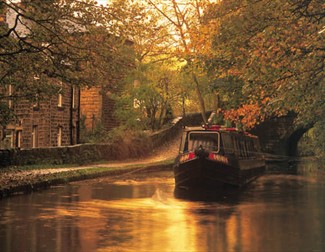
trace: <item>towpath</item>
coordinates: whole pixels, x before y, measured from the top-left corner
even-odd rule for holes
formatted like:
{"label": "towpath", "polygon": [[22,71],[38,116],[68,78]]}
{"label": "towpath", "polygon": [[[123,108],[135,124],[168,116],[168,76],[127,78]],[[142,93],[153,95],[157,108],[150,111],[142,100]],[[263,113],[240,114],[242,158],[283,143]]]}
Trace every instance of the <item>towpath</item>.
{"label": "towpath", "polygon": [[16,167],[0,170],[0,198],[17,193],[23,193],[28,191],[32,191],[48,187],[52,185],[89,178],[109,175],[121,174],[134,171],[139,169],[144,170],[150,167],[167,166],[171,166],[178,152],[180,138],[178,137],[170,141],[158,148],[153,150],[148,157],[118,161],[111,161],[98,164],[91,164],[82,166],[64,167],[60,167],[54,168],[46,167],[35,169],[28,169]]}

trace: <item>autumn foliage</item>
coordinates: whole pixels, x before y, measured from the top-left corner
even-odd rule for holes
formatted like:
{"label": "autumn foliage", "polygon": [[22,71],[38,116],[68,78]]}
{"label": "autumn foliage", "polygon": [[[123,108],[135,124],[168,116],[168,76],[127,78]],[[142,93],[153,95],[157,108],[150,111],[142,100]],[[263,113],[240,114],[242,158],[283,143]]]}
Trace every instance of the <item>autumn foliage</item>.
{"label": "autumn foliage", "polygon": [[251,104],[245,104],[240,107],[237,109],[232,109],[224,111],[223,115],[226,120],[242,125],[245,129],[250,129],[254,127],[255,125],[264,120],[265,115],[266,114],[262,113],[262,109],[257,103],[253,103]]}
{"label": "autumn foliage", "polygon": [[212,46],[213,56],[210,60],[210,70],[217,77],[224,77],[235,76],[243,83],[241,90],[235,90],[236,94],[240,92],[246,101],[246,105],[239,106],[237,112],[233,111],[228,113],[230,118],[237,120],[242,116],[244,121],[250,117],[254,122],[259,110],[252,105],[263,107],[265,112],[272,116],[283,115],[293,110],[297,115],[297,120],[301,123],[313,122],[324,116],[324,105],[323,101],[324,93],[324,16],[324,1],[313,0],[309,1],[284,1],[272,0],[250,1],[225,0],[212,5],[207,13],[212,20],[216,20],[218,25],[214,34]]}

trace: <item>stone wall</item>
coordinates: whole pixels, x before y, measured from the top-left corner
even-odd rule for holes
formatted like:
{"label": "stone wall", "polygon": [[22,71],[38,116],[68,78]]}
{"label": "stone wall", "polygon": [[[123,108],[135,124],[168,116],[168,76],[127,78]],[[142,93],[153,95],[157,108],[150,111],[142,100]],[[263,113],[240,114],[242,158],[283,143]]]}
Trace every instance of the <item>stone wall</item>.
{"label": "stone wall", "polygon": [[[0,167],[13,166],[36,165],[50,165],[71,164],[75,164],[80,165],[102,160],[110,161],[111,160],[119,160],[119,151],[118,147],[111,144],[83,144],[81,145],[77,145],[65,147],[47,148],[39,148],[24,150],[18,150],[14,149],[8,150],[0,150]],[[138,152],[134,151],[132,152],[128,152],[129,154],[127,158],[134,158],[138,156]]]}
{"label": "stone wall", "polygon": [[104,126],[106,130],[110,130],[118,126],[119,124],[117,119],[114,115],[115,111],[115,101],[112,99],[111,99],[109,95],[105,95],[104,97],[103,95],[103,100],[102,117],[102,121]]}
{"label": "stone wall", "polygon": [[103,87],[94,87],[90,88],[81,90],[80,106],[81,110],[81,116],[85,118],[85,125],[88,130],[92,130],[99,122],[103,125],[106,130],[110,130],[118,126],[118,122],[114,115],[115,106],[115,102],[110,97],[110,92],[106,92]]}
{"label": "stone wall", "polygon": [[72,164],[84,164],[102,160],[111,161],[132,158],[136,158],[144,156],[155,148],[179,135],[182,126],[181,119],[177,118],[170,127],[155,133],[146,138],[132,140],[127,143],[90,144],[86,144],[53,148],[40,148],[21,150],[16,149],[6,150],[0,150],[0,167],[30,165],[49,165]]}
{"label": "stone wall", "polygon": [[279,155],[288,155],[288,150],[287,141],[289,137],[294,131],[294,116],[283,116],[278,118],[269,118],[260,124],[250,131],[253,134],[258,136],[261,144],[262,151],[268,153]]}
{"label": "stone wall", "polygon": [[152,134],[150,137],[154,147],[159,146],[167,142],[168,141],[173,140],[176,136],[177,138],[179,134],[183,125],[183,121],[181,117],[174,119],[171,126],[167,128],[163,129]]}
{"label": "stone wall", "polygon": [[101,87],[93,87],[91,88],[83,89],[81,90],[80,101],[80,106],[81,116],[86,118],[85,119],[85,125],[87,129],[93,129],[96,125],[96,123],[101,121],[102,117],[102,111],[103,101],[101,91]]}
{"label": "stone wall", "polygon": [[[58,136],[60,132],[61,146],[67,146],[77,142],[78,109],[78,91],[63,83],[61,91],[61,98],[62,103],[59,104],[58,94],[43,100],[34,103],[26,100],[12,101],[12,107],[16,116],[16,120],[7,125],[5,129],[0,128],[0,139],[4,138],[4,141],[0,141],[0,149],[13,148],[29,149],[35,147],[41,148],[58,146]],[[74,100],[74,105],[72,104],[72,100]],[[73,95],[75,99],[71,99]],[[5,131],[6,134],[1,133]]]}

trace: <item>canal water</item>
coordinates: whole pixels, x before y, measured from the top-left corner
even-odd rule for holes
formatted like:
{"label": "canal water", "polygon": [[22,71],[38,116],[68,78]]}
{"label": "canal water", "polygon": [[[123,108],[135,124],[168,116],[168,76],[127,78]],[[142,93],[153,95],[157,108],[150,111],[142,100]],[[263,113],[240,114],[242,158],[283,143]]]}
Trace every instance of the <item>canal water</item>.
{"label": "canal water", "polygon": [[0,252],[74,251],[78,252],[105,251],[194,251],[279,252],[301,252],[325,251],[325,176],[317,167],[304,162],[295,173],[276,173],[264,175],[241,191],[229,191],[216,195],[211,194],[175,192],[172,171],[157,172],[148,174],[133,174],[115,179],[105,178],[78,182],[27,195],[22,195],[0,200]]}

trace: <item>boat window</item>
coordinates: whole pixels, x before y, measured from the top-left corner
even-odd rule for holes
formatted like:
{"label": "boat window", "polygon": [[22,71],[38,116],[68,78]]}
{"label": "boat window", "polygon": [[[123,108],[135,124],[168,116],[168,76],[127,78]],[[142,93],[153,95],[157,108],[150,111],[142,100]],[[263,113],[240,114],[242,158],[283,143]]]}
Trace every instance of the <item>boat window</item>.
{"label": "boat window", "polygon": [[238,140],[239,140],[239,144],[240,156],[241,158],[245,158],[247,156],[247,152],[246,148],[245,139],[243,136],[240,136]]}
{"label": "boat window", "polygon": [[238,136],[232,135],[232,140],[235,151],[236,156],[238,156],[239,158],[240,154],[240,148],[239,143]]}
{"label": "boat window", "polygon": [[221,138],[222,136],[223,149],[226,154],[233,154],[234,152],[234,147],[233,142],[231,138],[231,135],[229,133],[225,132],[223,134],[222,132]]}
{"label": "boat window", "polygon": [[254,149],[254,141],[253,139],[249,139],[248,144],[249,153],[249,157],[255,157],[256,153],[256,151]]}
{"label": "boat window", "polygon": [[208,150],[218,152],[219,150],[219,133],[217,132],[203,132],[197,131],[199,132],[190,132],[188,136],[188,150],[193,151],[202,145],[202,147]]}

